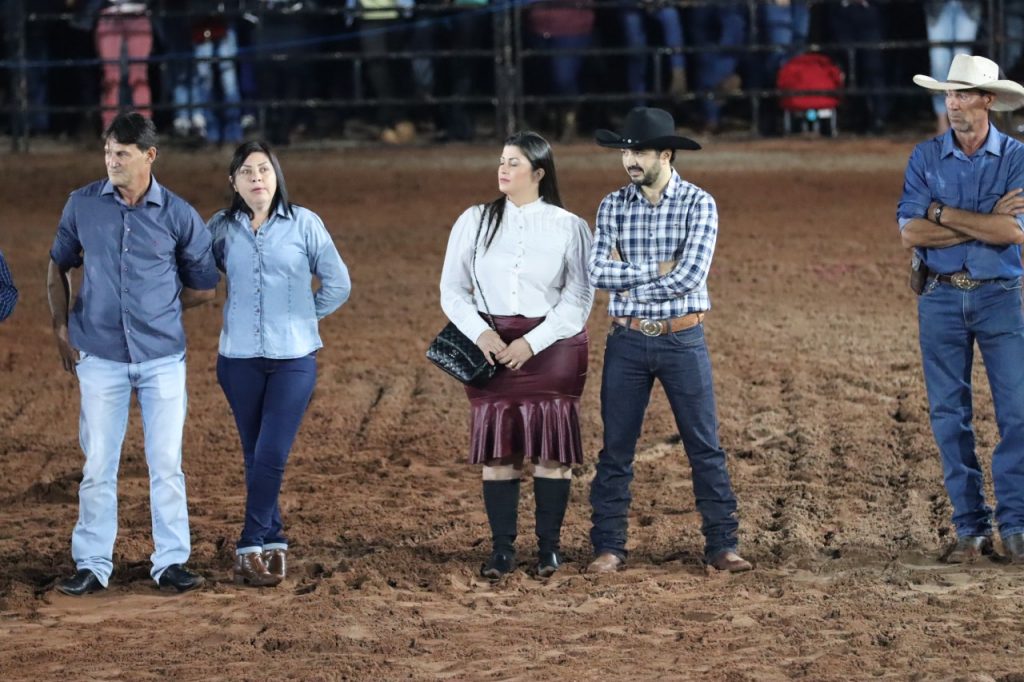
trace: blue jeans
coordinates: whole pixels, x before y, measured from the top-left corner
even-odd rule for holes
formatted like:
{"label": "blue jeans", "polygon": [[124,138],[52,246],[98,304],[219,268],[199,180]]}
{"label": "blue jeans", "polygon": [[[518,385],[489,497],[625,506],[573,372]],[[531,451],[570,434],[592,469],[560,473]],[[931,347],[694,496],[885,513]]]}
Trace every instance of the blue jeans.
{"label": "blue jeans", "polygon": [[[239,143],[243,138],[239,105],[240,101],[240,94],[235,61],[238,54],[237,34],[232,27],[228,27],[224,37],[218,41],[208,40],[195,46],[194,53],[196,60],[196,81],[199,101],[209,104],[214,104],[214,85],[215,73],[219,80],[221,98],[224,108],[208,108],[205,114],[207,140],[214,143]],[[205,60],[214,57],[221,61],[214,62]]]}
{"label": "blue jeans", "polygon": [[[829,5],[828,24],[836,43],[857,42],[880,43],[884,40],[883,28],[884,18],[877,4],[860,5],[855,3],[845,4]],[[882,50],[863,48],[855,51],[855,63],[846,63],[849,58],[847,54],[839,55],[839,62],[845,64],[847,75],[856,67],[858,85],[874,89],[884,89],[887,72]],[[865,96],[871,119],[868,125],[884,123],[888,118],[890,105],[889,96],[885,94],[873,94]]]}
{"label": "blue jeans", "polygon": [[953,520],[958,536],[991,535],[991,510],[984,498],[982,471],[975,452],[971,376],[975,341],[981,351],[990,385],[1000,437],[992,455],[992,473],[997,504],[995,517],[1003,537],[1024,531],[1024,361],[1024,314],[1022,310],[1021,279],[985,284],[972,291],[960,290],[949,284],[931,282],[918,301],[920,343],[933,432],[942,460],[945,485],[953,507]]}
{"label": "blue jeans", "polygon": [[127,425],[132,391],[136,392],[143,420],[145,452],[150,478],[150,497],[154,551],[151,556],[151,575],[155,581],[169,565],[186,563],[190,554],[190,538],[184,476],[181,468],[182,452],[182,433],[187,407],[185,353],[138,363],[125,363],[106,360],[83,352],[76,368],[81,397],[80,420],[80,442],[85,458],[79,493],[79,517],[72,536],[72,555],[78,570],[89,569],[105,587],[112,572],[112,551],[117,532],[117,478],[122,444]]}
{"label": "blue jeans", "polygon": [[190,26],[186,17],[162,17],[153,22],[153,27],[163,47],[167,77],[161,88],[168,91],[174,108],[174,121],[186,129],[192,125],[193,119],[202,116],[202,111],[198,104],[204,101],[193,72],[193,50]]}
{"label": "blue jeans", "polygon": [[[679,13],[675,7],[663,7],[654,11],[654,16],[658,22],[662,33],[662,41],[653,43],[653,45],[676,49],[684,47],[684,39]],[[648,44],[645,20],[647,13],[637,8],[625,8],[620,11],[626,46],[632,48],[646,48]],[[648,54],[637,54],[628,56],[627,67],[627,85],[629,92],[638,95],[644,94],[648,86],[647,79],[648,68],[652,55]],[[669,61],[671,69],[685,69],[685,57],[682,52],[671,54]],[[639,107],[645,103],[639,98],[635,103]],[[661,58],[656,55],[655,59]]]}
{"label": "blue jeans", "polygon": [[758,5],[758,17],[761,27],[760,39],[763,44],[785,48],[781,50],[754,54],[755,64],[754,71],[761,70],[758,86],[774,89],[778,70],[782,64],[803,50],[808,38],[810,23],[809,9],[803,0],[792,0],[788,5],[782,5],[766,2]]}
{"label": "blue jeans", "polygon": [[[976,39],[981,17],[981,4],[973,0],[935,0],[926,6],[926,29],[929,42],[972,41]],[[973,49],[969,46],[950,47],[943,44],[929,48],[931,72],[932,77],[940,81],[945,81],[954,56],[960,54],[973,54]],[[934,95],[933,100],[933,109],[937,116],[945,112],[945,95]]]}
{"label": "blue jeans", "polygon": [[286,463],[316,382],[316,352],[303,357],[278,360],[266,358],[230,358],[218,356],[217,377],[234,414],[243,450],[247,492],[244,527],[236,549],[237,554],[287,547],[278,501]]}
{"label": "blue jeans", "polygon": [[[730,4],[697,6],[690,9],[688,21],[692,44],[701,47],[741,47],[746,40],[747,14],[746,5]],[[737,72],[740,59],[739,52],[719,51],[697,52],[695,56],[696,68],[695,82],[699,91],[712,92],[729,76]],[[720,104],[712,98],[703,97],[700,101],[706,123],[717,123],[720,118]]]}
{"label": "blue jeans", "polygon": [[668,398],[691,467],[696,506],[702,517],[702,531],[705,537],[705,557],[710,558],[723,551],[737,549],[736,499],[733,493],[723,451],[719,444],[711,365],[701,325],[675,333],[653,338],[614,324],[607,339],[601,391],[601,409],[604,428],[604,446],[600,454],[591,488],[592,521],[591,540],[596,554],[611,552],[625,559],[630,491],[635,451],[654,380],[660,381]]}
{"label": "blue jeans", "polygon": [[581,91],[581,76],[586,56],[574,51],[588,49],[594,40],[591,34],[564,36],[546,36],[528,32],[527,39],[531,49],[565,50],[565,53],[543,57],[548,61],[548,83],[546,93],[556,95],[578,95]]}

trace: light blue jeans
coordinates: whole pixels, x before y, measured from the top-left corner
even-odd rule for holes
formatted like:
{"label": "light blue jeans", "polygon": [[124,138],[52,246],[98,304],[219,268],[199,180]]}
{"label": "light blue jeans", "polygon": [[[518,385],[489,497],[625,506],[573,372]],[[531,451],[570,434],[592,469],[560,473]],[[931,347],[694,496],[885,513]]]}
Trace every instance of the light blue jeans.
{"label": "light blue jeans", "polygon": [[[221,100],[225,107],[221,108],[210,106],[205,112],[206,130],[207,140],[214,143],[224,142],[234,144],[241,142],[243,137],[240,119],[240,94],[235,61],[238,55],[237,35],[233,27],[229,27],[224,36],[218,41],[208,40],[196,45],[194,49],[196,76],[197,101],[210,105],[215,104],[215,77],[219,79]],[[203,61],[215,57],[220,58],[219,62]]]}
{"label": "light blue jeans", "polygon": [[[972,54],[972,49],[968,46],[960,46],[953,48],[946,45],[933,45],[937,43],[956,41],[972,41],[976,39],[981,16],[980,3],[970,0],[943,0],[930,2],[926,9],[926,24],[928,41],[933,44],[929,51],[932,77],[940,81],[945,81],[954,56],[958,54]],[[937,116],[945,112],[945,95],[934,95],[933,100],[933,110]]]}
{"label": "light blue jeans", "polygon": [[78,570],[91,570],[105,587],[112,572],[112,551],[117,532],[117,478],[122,444],[126,430],[132,391],[136,393],[143,420],[145,452],[150,476],[150,499],[154,548],[151,575],[155,581],[169,565],[186,563],[190,554],[190,540],[184,476],[181,468],[182,452],[182,435],[187,403],[185,358],[181,353],[140,363],[125,363],[107,360],[83,352],[76,368],[81,396],[80,423],[80,442],[85,458],[79,493],[79,517],[72,536],[72,555]]}

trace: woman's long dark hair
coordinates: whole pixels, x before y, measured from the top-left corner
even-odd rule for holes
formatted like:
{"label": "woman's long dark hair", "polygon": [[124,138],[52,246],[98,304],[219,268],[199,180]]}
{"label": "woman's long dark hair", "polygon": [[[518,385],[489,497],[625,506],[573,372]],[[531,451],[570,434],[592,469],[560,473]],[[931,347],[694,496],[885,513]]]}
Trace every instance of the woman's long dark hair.
{"label": "woman's long dark hair", "polygon": [[[236,149],[233,155],[229,169],[229,176],[234,184],[236,173],[250,155],[258,152],[266,154],[269,159],[276,176],[277,187],[269,209],[272,215],[280,205],[287,214],[291,215],[291,206],[289,199],[284,176],[278,160],[267,142],[260,140],[243,142]],[[240,212],[246,214],[250,219],[254,216],[252,211],[236,190],[232,186],[233,192],[232,202],[229,210],[232,214]]]}
{"label": "woman's long dark hair", "polygon": [[[513,146],[519,148],[530,163],[532,170],[542,169],[544,173],[539,183],[539,196],[547,203],[561,208],[563,206],[558,187],[553,154],[550,144],[540,135],[531,131],[522,131],[513,134],[504,141],[504,146]],[[484,205],[482,220],[488,227],[485,242],[485,248],[490,246],[501,225],[507,196],[503,195]]]}

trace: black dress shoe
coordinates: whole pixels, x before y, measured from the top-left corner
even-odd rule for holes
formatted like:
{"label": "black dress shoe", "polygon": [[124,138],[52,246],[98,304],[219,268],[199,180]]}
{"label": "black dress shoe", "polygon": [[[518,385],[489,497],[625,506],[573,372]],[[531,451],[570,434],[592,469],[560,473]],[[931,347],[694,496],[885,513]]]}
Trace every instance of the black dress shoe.
{"label": "black dress shoe", "polygon": [[494,550],[489,559],[481,568],[480,572],[482,576],[491,580],[497,580],[514,570],[516,565],[515,553],[503,550]]}
{"label": "black dress shoe", "polygon": [[1003,538],[1003,547],[1012,564],[1024,564],[1024,533],[1017,533]]}
{"label": "black dress shoe", "polygon": [[186,568],[181,564],[172,564],[162,573],[159,579],[158,584],[161,589],[168,588],[173,588],[179,592],[185,592],[199,587],[205,583],[205,578],[198,574]]}
{"label": "black dress shoe", "polygon": [[87,569],[83,569],[77,571],[74,575],[57,583],[56,588],[59,592],[71,596],[80,596],[105,589],[105,588],[93,572]]}
{"label": "black dress shoe", "polygon": [[550,577],[559,569],[563,562],[562,556],[556,551],[542,551],[538,553],[538,563],[536,567],[536,572],[537,576],[545,578]]}
{"label": "black dress shoe", "polygon": [[964,536],[958,538],[955,544],[946,550],[940,559],[944,562],[951,564],[971,563],[984,556],[991,556],[994,552],[991,536]]}

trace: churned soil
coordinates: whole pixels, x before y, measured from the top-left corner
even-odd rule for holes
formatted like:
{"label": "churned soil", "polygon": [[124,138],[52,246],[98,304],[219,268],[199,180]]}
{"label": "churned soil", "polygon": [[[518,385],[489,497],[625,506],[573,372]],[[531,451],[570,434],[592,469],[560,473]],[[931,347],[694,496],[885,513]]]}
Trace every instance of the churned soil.
{"label": "churned soil", "polygon": [[[73,571],[69,546],[81,469],[75,380],[59,368],[44,295],[47,254],[67,191],[103,175],[101,150],[45,150],[26,156],[8,156],[0,203],[0,241],[22,293],[18,309],[0,328],[0,674],[3,680],[96,679],[270,680],[512,679],[837,680],[1024,680],[1021,613],[1024,573],[999,561],[948,567],[935,560],[951,536],[950,511],[929,426],[917,345],[915,306],[894,216],[912,140],[717,141],[676,161],[683,176],[711,191],[719,204],[722,227],[709,284],[714,306],[705,323],[714,366],[721,434],[740,505],[742,550],[757,570],[732,577],[705,570],[688,466],[663,391],[656,387],[637,454],[627,571],[597,578],[580,572],[590,558],[588,488],[600,442],[599,392],[608,298],[600,293],[590,320],[592,372],[582,401],[587,462],[576,471],[563,537],[568,564],[546,582],[528,575],[533,550],[532,486],[526,481],[520,512],[520,571],[494,585],[477,576],[490,544],[477,471],[465,464],[467,407],[462,389],[424,360],[425,345],[443,324],[437,286],[450,225],[466,206],[495,196],[495,146],[285,152],[281,157],[292,197],[323,216],[354,276],[352,301],[323,322],[318,386],[290,460],[280,502],[291,540],[290,576],[275,590],[234,587],[228,576],[245,497],[237,433],[214,372],[222,301],[186,313],[190,400],[184,450],[193,540],[192,565],[210,580],[203,590],[181,596],[157,592],[147,575],[151,546],[147,475],[138,410],[134,407],[120,468],[119,534],[111,589],[76,600],[53,592],[54,580]],[[616,153],[583,144],[555,149],[566,206],[592,223],[600,197],[627,181]],[[228,150],[191,153],[168,148],[156,164],[158,178],[208,216],[225,204]],[[981,360],[975,369],[978,446],[987,470],[997,433]]]}

